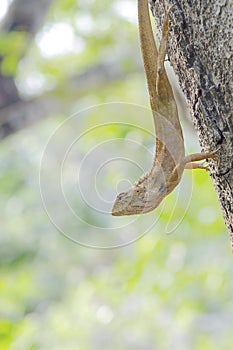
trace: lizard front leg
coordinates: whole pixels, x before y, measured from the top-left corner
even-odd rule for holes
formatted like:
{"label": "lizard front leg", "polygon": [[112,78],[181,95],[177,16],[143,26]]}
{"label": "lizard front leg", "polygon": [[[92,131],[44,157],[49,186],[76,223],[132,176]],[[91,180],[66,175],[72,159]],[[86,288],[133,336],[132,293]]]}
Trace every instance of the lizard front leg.
{"label": "lizard front leg", "polygon": [[204,153],[197,153],[189,155],[184,158],[184,164],[185,164],[184,168],[187,169],[200,169],[209,170],[208,167],[201,163],[194,163],[194,162],[207,159],[209,158],[217,160],[216,159],[216,152],[206,152]]}
{"label": "lizard front leg", "polygon": [[187,169],[192,169],[190,170],[197,169],[202,169],[208,171],[209,169],[207,166],[202,163],[187,163],[184,168]]}
{"label": "lizard front leg", "polygon": [[186,156],[185,155],[184,162],[185,164],[206,159],[210,158],[212,159],[216,159],[216,152],[202,152],[204,153],[199,152],[201,153],[196,153]]}

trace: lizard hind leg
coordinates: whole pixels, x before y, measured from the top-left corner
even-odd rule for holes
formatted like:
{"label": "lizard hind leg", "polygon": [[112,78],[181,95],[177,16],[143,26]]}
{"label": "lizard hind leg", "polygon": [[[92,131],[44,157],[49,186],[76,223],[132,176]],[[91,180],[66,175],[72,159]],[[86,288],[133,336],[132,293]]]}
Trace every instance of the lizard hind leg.
{"label": "lizard hind leg", "polygon": [[164,13],[167,14],[167,10],[165,2],[165,0],[162,0],[163,7],[164,9]]}
{"label": "lizard hind leg", "polygon": [[163,8],[164,8],[164,12],[165,16],[169,16],[170,13],[173,8],[176,4],[177,3],[172,4],[168,9],[168,11],[166,5],[165,0],[162,0]]}
{"label": "lizard hind leg", "polygon": [[162,36],[159,49],[158,56],[157,76],[156,87],[157,94],[160,95],[159,92],[162,89],[158,87],[160,83],[161,85],[161,79],[163,80],[162,78],[165,74],[165,70],[164,63],[167,51],[168,36],[169,28],[169,16],[171,12],[171,11],[176,4],[171,5],[169,9],[167,10],[166,8],[165,1],[163,0],[164,13],[165,13],[163,26],[162,29]]}
{"label": "lizard hind leg", "polygon": [[162,38],[160,44],[158,58],[158,68],[159,72],[164,66],[163,65],[164,63],[167,50],[167,46],[169,27],[169,16],[171,11],[176,4],[173,4],[167,11],[164,0],[163,1],[164,13],[165,13],[163,26],[162,31]]}

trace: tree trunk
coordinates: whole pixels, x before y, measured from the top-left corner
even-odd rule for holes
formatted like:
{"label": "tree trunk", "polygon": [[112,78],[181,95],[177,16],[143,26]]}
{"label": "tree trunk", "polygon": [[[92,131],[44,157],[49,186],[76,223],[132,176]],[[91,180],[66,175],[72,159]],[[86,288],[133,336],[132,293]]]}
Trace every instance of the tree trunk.
{"label": "tree trunk", "polygon": [[[218,149],[217,155],[218,163],[212,164],[210,173],[216,189],[223,212],[224,219],[229,231],[231,242],[233,247],[233,115],[232,84],[233,80],[232,73],[233,58],[232,53],[232,44],[233,2],[229,0],[208,0],[204,1],[198,0],[179,0],[172,11],[171,18],[171,30],[169,36],[169,48],[168,52],[170,60],[186,98],[193,121],[198,133],[200,143],[204,151],[212,151]],[[160,29],[163,19],[164,9],[161,1],[151,0],[151,8]],[[171,2],[166,1],[166,7],[171,6]]]}

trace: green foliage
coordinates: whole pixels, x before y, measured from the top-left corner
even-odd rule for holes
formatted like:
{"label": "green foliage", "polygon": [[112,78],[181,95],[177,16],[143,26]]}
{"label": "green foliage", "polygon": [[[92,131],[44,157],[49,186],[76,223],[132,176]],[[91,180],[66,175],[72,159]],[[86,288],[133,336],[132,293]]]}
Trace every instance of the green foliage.
{"label": "green foliage", "polygon": [[1,73],[5,75],[15,75],[19,60],[24,49],[26,45],[27,39],[27,34],[23,32],[12,32],[10,33],[0,33],[0,54],[3,58],[3,61],[1,63]]}

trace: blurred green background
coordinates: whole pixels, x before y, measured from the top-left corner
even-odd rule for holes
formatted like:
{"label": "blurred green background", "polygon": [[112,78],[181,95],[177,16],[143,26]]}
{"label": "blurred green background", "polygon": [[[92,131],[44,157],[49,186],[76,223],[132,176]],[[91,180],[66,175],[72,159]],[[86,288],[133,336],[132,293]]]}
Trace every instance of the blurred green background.
{"label": "blurred green background", "polygon": [[[14,78],[23,108],[27,109],[29,104],[38,101],[39,121],[1,141],[0,148],[1,165],[0,182],[1,201],[0,264],[0,348],[16,350],[42,349],[69,350],[109,349],[113,350],[148,349],[210,350],[231,349],[233,340],[232,326],[233,310],[232,253],[216,195],[209,174],[201,171],[186,173],[179,188],[167,198],[155,212],[135,218],[112,218],[109,212],[116,193],[132,184],[150,167],[154,150],[153,124],[150,112],[141,106],[148,107],[148,98],[138,42],[135,1],[93,1],[54,0],[32,42],[27,44],[24,31],[0,33],[1,75]],[[180,102],[180,111],[188,152],[197,152],[199,146],[180,92],[171,72],[176,97]],[[2,22],[8,10],[9,1],[3,0],[1,12]],[[47,111],[43,112],[45,101],[53,101]],[[51,221],[58,225],[58,231]]]}

